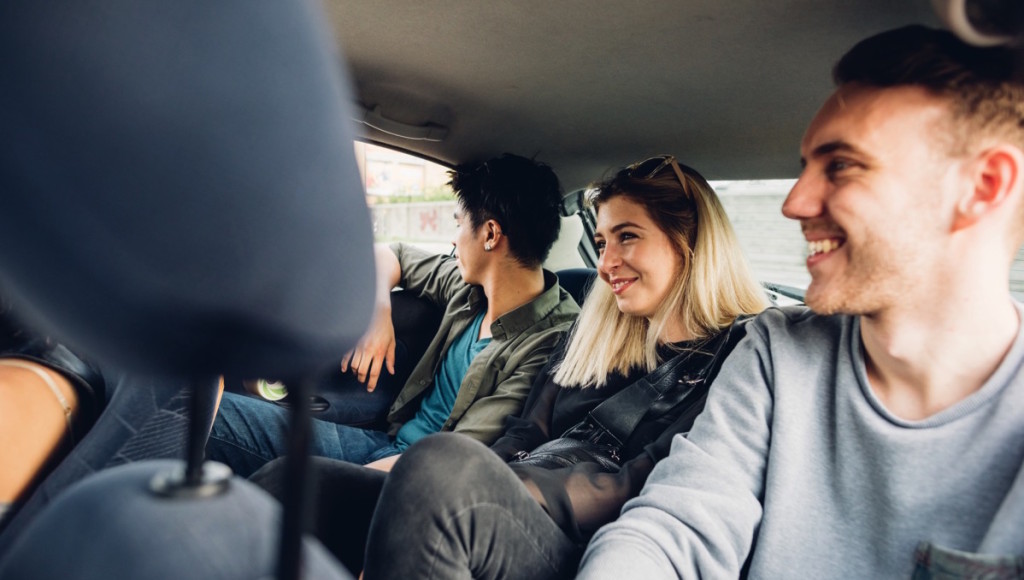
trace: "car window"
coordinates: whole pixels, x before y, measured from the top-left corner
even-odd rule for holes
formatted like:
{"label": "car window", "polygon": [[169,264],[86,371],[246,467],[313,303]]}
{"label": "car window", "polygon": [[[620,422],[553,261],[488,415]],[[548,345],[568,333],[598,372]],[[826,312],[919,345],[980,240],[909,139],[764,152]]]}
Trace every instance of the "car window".
{"label": "car window", "polygon": [[[734,227],[744,252],[757,279],[764,283],[805,289],[810,282],[810,275],[805,265],[807,246],[796,222],[781,215],[782,204],[795,180],[780,180],[714,181],[710,182],[718,194]],[[1012,267],[1009,281],[1011,293],[1019,300],[1024,300],[1024,247],[1017,254]]]}
{"label": "car window", "polygon": [[[375,242],[403,242],[437,253],[450,253],[455,232],[454,216],[457,201],[449,184],[448,167],[424,158],[370,143],[355,142],[355,151],[372,217]],[[552,271],[586,266],[579,252],[579,246],[583,233],[583,226],[577,216],[563,217],[560,235],[550,252],[544,266]]]}
{"label": "car window", "polygon": [[[405,242],[436,253],[450,253],[455,230],[453,215],[456,205],[454,194],[448,184],[448,167],[424,158],[370,143],[356,142],[355,149],[372,215],[375,240],[379,242]],[[780,208],[795,180],[789,179],[767,179],[763,180],[711,180],[728,214],[756,278],[764,283],[803,290],[810,283],[810,277],[805,265],[806,245],[797,223],[782,216]],[[562,234],[545,266],[553,270],[586,265],[577,248],[581,240],[590,242],[577,215],[563,218]],[[1018,253],[1010,277],[1010,288],[1017,299],[1024,300],[1024,247]]]}
{"label": "car window", "polygon": [[447,253],[451,250],[455,231],[454,214],[456,203],[453,191],[448,185],[448,167],[410,154],[368,143],[355,142],[355,150],[372,216],[374,237],[377,242],[403,242],[412,244],[432,252]]}
{"label": "car window", "polygon": [[803,237],[798,223],[783,216],[781,212],[782,204],[796,180],[788,179],[769,180],[713,181],[709,182],[718,194],[734,228],[755,276],[760,281],[805,289],[811,280],[805,264],[807,244]]}

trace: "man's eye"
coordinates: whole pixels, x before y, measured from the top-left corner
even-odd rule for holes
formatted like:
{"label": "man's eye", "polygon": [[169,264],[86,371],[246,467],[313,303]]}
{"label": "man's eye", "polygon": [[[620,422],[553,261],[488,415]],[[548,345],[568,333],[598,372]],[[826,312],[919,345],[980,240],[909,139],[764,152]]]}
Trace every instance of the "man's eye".
{"label": "man's eye", "polygon": [[830,176],[843,171],[851,167],[853,165],[848,160],[841,158],[836,158],[829,161],[826,166],[825,169],[826,174]]}

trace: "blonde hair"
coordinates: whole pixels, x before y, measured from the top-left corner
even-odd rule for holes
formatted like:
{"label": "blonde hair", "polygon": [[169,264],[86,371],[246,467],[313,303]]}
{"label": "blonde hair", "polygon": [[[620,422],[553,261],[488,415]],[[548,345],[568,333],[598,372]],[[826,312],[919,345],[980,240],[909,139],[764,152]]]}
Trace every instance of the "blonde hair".
{"label": "blonde hair", "polygon": [[658,366],[658,338],[671,317],[677,317],[686,331],[696,339],[712,336],[733,323],[738,316],[758,313],[768,305],[765,293],[753,277],[725,211],[713,189],[699,173],[681,164],[679,178],[672,167],[667,165],[651,176],[633,176],[633,167],[621,170],[612,178],[595,185],[590,201],[596,211],[611,198],[623,197],[643,207],[649,216],[669,238],[682,259],[678,280],[651,320],[621,312],[608,285],[596,279],[586,298],[577,323],[572,330],[564,357],[555,372],[555,382],[566,387],[603,386],[612,372],[625,374],[634,369],[653,370]]}

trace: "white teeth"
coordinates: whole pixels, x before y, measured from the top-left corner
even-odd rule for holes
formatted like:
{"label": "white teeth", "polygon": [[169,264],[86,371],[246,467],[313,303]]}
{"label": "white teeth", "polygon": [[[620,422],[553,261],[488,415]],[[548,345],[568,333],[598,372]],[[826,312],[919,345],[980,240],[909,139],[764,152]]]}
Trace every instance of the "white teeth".
{"label": "white teeth", "polygon": [[825,240],[809,241],[808,245],[809,254],[813,256],[817,254],[826,253],[833,251],[839,248],[842,244],[841,240],[837,239],[823,239]]}

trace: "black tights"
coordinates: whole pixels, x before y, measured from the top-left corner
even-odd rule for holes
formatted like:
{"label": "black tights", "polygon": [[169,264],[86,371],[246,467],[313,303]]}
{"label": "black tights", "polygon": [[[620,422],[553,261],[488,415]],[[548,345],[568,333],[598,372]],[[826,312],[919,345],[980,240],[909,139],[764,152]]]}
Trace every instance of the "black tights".
{"label": "black tights", "polygon": [[[355,465],[317,458],[319,472],[315,486],[319,498],[315,527],[316,536],[354,573],[365,567],[365,578],[511,579],[571,578],[575,573],[583,550],[558,528],[510,468],[485,446],[462,435],[440,434],[429,437],[406,450],[390,475]],[[283,464],[277,460],[253,475],[253,480],[279,498]]]}

